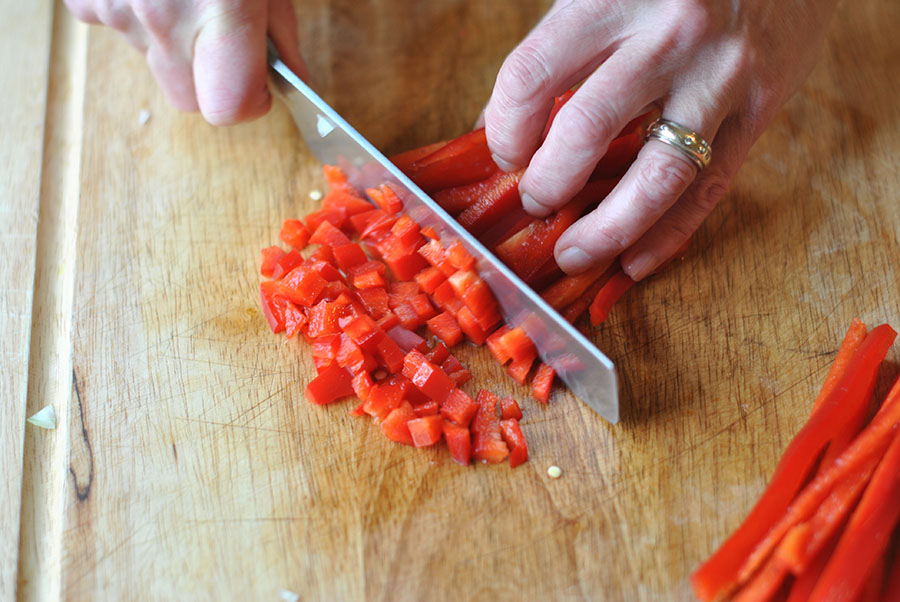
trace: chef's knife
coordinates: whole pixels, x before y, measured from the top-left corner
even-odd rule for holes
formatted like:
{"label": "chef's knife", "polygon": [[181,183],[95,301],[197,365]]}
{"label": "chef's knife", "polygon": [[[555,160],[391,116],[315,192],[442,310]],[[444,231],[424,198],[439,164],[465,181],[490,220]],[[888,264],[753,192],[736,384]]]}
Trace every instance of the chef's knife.
{"label": "chef's knife", "polygon": [[496,296],[504,319],[510,327],[521,326],[533,341],[542,359],[554,368],[557,374],[572,392],[604,418],[614,423],[619,419],[617,376],[612,362],[448,214],[351,126],[280,60],[270,43],[269,61],[274,91],[284,101],[309,148],[322,163],[340,166],[356,188],[362,190],[388,183],[403,201],[405,211],[422,226],[432,226],[444,241],[459,240],[476,259],[477,270]]}

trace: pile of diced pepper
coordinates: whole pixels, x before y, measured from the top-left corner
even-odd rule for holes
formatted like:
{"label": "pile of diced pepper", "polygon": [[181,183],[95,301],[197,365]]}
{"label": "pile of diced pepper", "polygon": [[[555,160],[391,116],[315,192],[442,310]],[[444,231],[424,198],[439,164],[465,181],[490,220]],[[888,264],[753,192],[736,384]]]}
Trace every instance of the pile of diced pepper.
{"label": "pile of diced pepper", "polygon": [[[493,293],[477,273],[474,258],[459,241],[443,241],[431,227],[423,228],[403,212],[403,202],[389,185],[358,192],[337,167],[323,167],[329,188],[320,208],[301,219],[287,219],[279,237],[291,250],[271,247],[262,250],[261,275],[272,279],[260,283],[261,306],[272,330],[293,337],[300,333],[312,346],[317,375],[306,387],[306,396],[313,404],[327,404],[355,395],[361,402],[351,413],[371,416],[390,440],[420,447],[434,445],[444,438],[454,459],[464,465],[474,459],[496,464],[508,458],[513,467],[527,460],[527,445],[519,425],[522,413],[517,401],[481,389],[474,399],[461,388],[473,376],[449,350],[465,341],[486,346],[517,383],[526,384],[530,375],[533,398],[548,404],[555,375],[553,368],[539,361],[536,347],[523,330],[504,325]],[[553,257],[552,249],[564,230],[603,199],[626,171],[642,145],[644,128],[650,116],[644,115],[630,123],[613,143],[584,188],[569,204],[546,218],[534,218],[523,211],[517,187],[523,171],[502,172],[492,160],[483,128],[451,140],[392,156],[392,161],[571,323],[589,311],[593,325],[605,320],[611,307],[634,283],[617,264],[572,276],[562,273]],[[558,98],[549,121],[570,97],[569,93]],[[432,346],[422,335],[433,334]]]}

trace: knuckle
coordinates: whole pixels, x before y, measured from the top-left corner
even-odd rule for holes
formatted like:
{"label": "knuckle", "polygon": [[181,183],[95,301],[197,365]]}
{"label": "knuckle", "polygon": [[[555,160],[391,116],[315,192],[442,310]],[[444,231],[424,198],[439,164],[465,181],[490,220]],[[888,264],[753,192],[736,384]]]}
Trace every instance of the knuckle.
{"label": "knuckle", "polygon": [[130,8],[117,0],[107,0],[99,3],[98,7],[98,16],[101,22],[110,27],[118,31],[123,32],[127,31],[131,24],[131,13]]}
{"label": "knuckle", "polygon": [[559,119],[560,123],[565,125],[566,129],[575,140],[592,149],[599,143],[606,143],[614,134],[616,115],[615,111],[600,99],[593,99],[590,103],[578,102],[576,97],[561,109]]}
{"label": "knuckle", "polygon": [[176,10],[169,1],[162,2],[151,0],[133,0],[133,10],[136,17],[151,35],[159,39],[168,37],[176,24],[177,20]]}
{"label": "knuckle", "polygon": [[65,5],[75,18],[83,22],[90,23],[96,23],[99,19],[91,3],[83,0],[64,0]]}
{"label": "knuckle", "polygon": [[644,161],[640,161],[636,180],[640,195],[642,204],[653,210],[658,210],[667,206],[689,186],[695,176],[696,168],[687,161],[667,155],[662,152],[657,152],[648,155]]}
{"label": "knuckle", "polygon": [[608,222],[598,224],[595,230],[591,235],[595,240],[595,245],[604,251],[608,251],[610,255],[618,255],[625,251],[630,245],[630,241],[625,238],[622,234],[623,230]]}
{"label": "knuckle", "polygon": [[674,18],[672,21],[674,28],[671,33],[676,40],[687,45],[692,45],[702,40],[706,39],[711,28],[713,19],[710,10],[703,1],[696,0],[670,0]]}
{"label": "knuckle", "polygon": [[525,42],[511,54],[504,63],[498,76],[497,87],[512,104],[525,104],[537,98],[548,91],[552,76],[546,60],[539,49],[529,42]]}

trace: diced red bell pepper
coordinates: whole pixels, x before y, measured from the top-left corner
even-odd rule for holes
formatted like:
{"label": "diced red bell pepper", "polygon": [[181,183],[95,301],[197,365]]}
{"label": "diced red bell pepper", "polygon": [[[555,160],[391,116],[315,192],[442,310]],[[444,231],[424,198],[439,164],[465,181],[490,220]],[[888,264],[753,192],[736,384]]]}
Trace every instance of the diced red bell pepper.
{"label": "diced red bell pepper", "polygon": [[431,226],[426,226],[421,229],[422,235],[431,240],[435,240],[439,239],[439,236],[435,229]]}
{"label": "diced red bell pepper", "polygon": [[380,328],[386,332],[391,329],[399,325],[400,325],[399,319],[389,309],[385,314],[385,315],[378,319],[377,322]]}
{"label": "diced red bell pepper", "polygon": [[488,314],[496,309],[497,303],[490,289],[482,278],[472,270],[459,270],[447,279],[455,293],[471,311],[476,316]]}
{"label": "diced red bell pepper", "polygon": [[401,302],[406,301],[419,294],[420,291],[417,282],[405,281],[398,282],[396,281],[391,283],[390,288],[390,293],[392,296],[393,301],[392,305],[397,304]]}
{"label": "diced red bell pepper", "polygon": [[261,307],[263,314],[272,330],[276,334],[285,330],[285,307],[289,301],[279,293],[278,283],[274,281],[266,281],[261,283],[259,288]]}
{"label": "diced red bell pepper", "polygon": [[331,246],[333,249],[340,246],[351,244],[350,239],[336,226],[326,220],[322,222],[313,233],[309,240],[310,243]]}
{"label": "diced red bell pepper", "polygon": [[266,277],[272,277],[274,269],[278,263],[286,254],[284,250],[277,246],[273,246],[262,249],[261,254],[261,259],[260,274]]}
{"label": "diced red bell pepper", "polygon": [[323,165],[322,171],[330,190],[335,191],[340,191],[351,194],[356,194],[355,188],[350,184],[346,175],[339,167],[331,165]]}
{"label": "diced red bell pepper", "polygon": [[466,369],[456,357],[451,354],[441,365],[442,370],[456,382],[456,386],[460,387],[471,380],[472,376],[470,371]]}
{"label": "diced red bell pepper", "polygon": [[370,210],[356,214],[350,217],[349,220],[352,230],[361,238],[366,229],[375,219],[386,216],[385,211],[378,209],[370,208]]}
{"label": "diced red bell pepper", "polygon": [[403,208],[403,204],[401,200],[395,192],[387,183],[381,186],[382,196],[382,208],[389,214],[396,214],[402,211]]}
{"label": "diced red bell pepper", "polygon": [[456,316],[459,323],[460,328],[470,341],[477,345],[483,344],[486,338],[486,334],[469,308],[464,306],[459,311]]}
{"label": "diced red bell pepper", "polygon": [[278,289],[280,293],[298,305],[309,307],[314,304],[328,283],[319,273],[305,265],[300,265],[293,269],[278,282]]}
{"label": "diced red bell pepper", "polygon": [[417,294],[408,301],[409,306],[415,311],[420,323],[423,323],[432,318],[437,314],[427,295],[423,294]]}
{"label": "diced red bell pepper", "polygon": [[398,244],[408,247],[416,245],[420,243],[424,244],[423,236],[421,235],[419,224],[406,214],[399,216],[397,220],[391,228],[391,232]]}
{"label": "diced red bell pepper", "polygon": [[346,210],[340,207],[331,207],[312,212],[305,217],[306,226],[309,231],[314,233],[322,223],[327,221],[337,228],[341,228],[347,220],[347,215]]}
{"label": "diced red bell pepper", "polygon": [[371,271],[357,274],[353,276],[353,286],[359,289],[381,288],[383,290],[387,283],[383,276],[378,272],[374,270]]}
{"label": "diced red bell pepper", "polygon": [[383,364],[391,374],[396,373],[402,369],[405,356],[405,352],[403,350],[391,336],[384,336],[378,342],[376,346],[376,351]]}
{"label": "diced red bell pepper", "polygon": [[422,351],[427,350],[427,342],[416,333],[401,326],[396,326],[387,330],[386,334],[397,343],[398,346],[406,353],[415,350]]}
{"label": "diced red bell pepper", "polygon": [[444,343],[439,343],[425,353],[425,357],[434,364],[440,366],[450,355],[448,348]]}
{"label": "diced red bell pepper", "polygon": [[417,311],[409,302],[403,302],[393,308],[393,311],[400,321],[400,324],[405,328],[412,331],[417,329],[423,323]]}
{"label": "diced red bell pepper", "polygon": [[437,268],[433,266],[429,266],[418,273],[415,277],[415,281],[425,293],[432,294],[437,287],[442,283],[446,281],[446,276]]}
{"label": "diced red bell pepper", "polygon": [[440,141],[422,147],[409,150],[390,157],[390,161],[406,174],[413,163],[432,154],[447,144],[447,141]]}
{"label": "diced red bell pepper", "polygon": [[591,323],[595,327],[606,320],[613,305],[636,283],[619,268],[596,294],[589,308]]}
{"label": "diced red bell pepper", "polygon": [[352,377],[347,371],[336,364],[332,364],[322,372],[307,385],[305,392],[306,399],[315,405],[324,405],[355,394],[352,385]]}
{"label": "diced red bell pepper", "polygon": [[436,365],[428,361],[422,353],[416,350],[412,350],[404,358],[403,375],[411,381],[417,389],[429,398],[434,400],[442,405],[455,387],[454,381]]}
{"label": "diced red bell pepper", "polygon": [[427,262],[421,255],[417,253],[417,248],[411,247],[394,246],[383,252],[382,256],[385,262],[391,270],[392,274],[399,280],[406,281],[412,280],[418,272],[427,267]]}
{"label": "diced red bell pepper", "polygon": [[442,425],[444,437],[453,460],[466,467],[470,462],[471,456],[471,435],[468,428],[449,421],[445,420]]}
{"label": "diced red bell pepper", "polygon": [[505,460],[509,454],[509,449],[501,437],[499,421],[497,411],[498,398],[494,394],[482,389],[479,393],[476,400],[478,407],[471,429],[473,436],[473,449],[476,460],[489,463],[496,464]]}
{"label": "diced red bell pepper", "polygon": [[415,419],[415,414],[410,403],[404,400],[400,406],[396,408],[386,417],[381,426],[382,430],[387,437],[393,441],[412,446],[415,444],[408,425],[409,421]]}
{"label": "diced red bell pepper", "polygon": [[449,282],[445,281],[438,286],[431,295],[437,305],[442,309],[449,312],[455,316],[458,316],[459,311],[465,307],[461,300],[457,297],[452,287]]}
{"label": "diced red bell pepper", "polygon": [[[419,254],[432,266],[437,267],[443,262],[448,261],[445,250],[438,239],[431,239],[418,249]],[[458,268],[454,267],[454,271]]]}
{"label": "diced red bell pepper", "polygon": [[367,240],[376,242],[380,241],[385,237],[390,235],[390,231],[397,218],[383,213],[383,215],[374,218],[369,223],[361,234],[361,238]]}
{"label": "diced red bell pepper", "polygon": [[510,468],[514,468],[528,460],[528,453],[526,440],[520,428],[518,420],[514,418],[512,419],[505,419],[500,421],[500,429],[502,437],[509,449],[509,458]]}
{"label": "diced red bell pepper", "polygon": [[537,353],[536,349],[532,341],[521,327],[516,327],[501,335],[497,344],[503,347],[504,351],[503,356],[509,356],[514,362],[521,361],[533,360]]}
{"label": "diced red bell pepper", "polygon": [[476,413],[479,404],[461,389],[455,387],[441,406],[441,414],[448,420],[463,427],[468,427]]}
{"label": "diced red bell pepper", "polygon": [[502,337],[508,333],[511,329],[509,326],[504,324],[492,333],[486,340],[487,346],[493,356],[502,366],[512,359],[507,346],[502,343]]}
{"label": "diced red bell pepper", "polygon": [[518,383],[522,385],[526,383],[528,375],[535,359],[536,359],[536,355],[518,360],[513,360],[507,368],[507,373]]}
{"label": "diced red bell pepper", "polygon": [[345,334],[365,351],[372,353],[377,352],[377,343],[386,335],[383,331],[369,315],[360,315],[345,325],[343,329]]}
{"label": "diced red bell pepper", "polygon": [[439,338],[449,347],[453,347],[459,344],[463,339],[463,334],[458,323],[454,317],[450,312],[445,311],[426,321],[427,326],[432,333]]}
{"label": "diced red bell pepper", "polygon": [[518,190],[518,186],[525,169],[523,168],[512,172],[498,172],[489,178],[490,182],[488,187],[475,203],[470,206],[457,216],[457,221],[473,235],[479,237],[500,220],[507,213],[521,206]]}
{"label": "diced red bell pepper", "polygon": [[413,410],[417,417],[438,415],[440,411],[439,404],[433,400],[428,400],[423,403],[413,405]]}
{"label": "diced red bell pepper", "polygon": [[382,287],[376,287],[359,290],[356,293],[365,309],[374,319],[379,320],[389,313],[388,300],[388,292]]}
{"label": "diced red bell pepper", "polygon": [[283,254],[281,258],[277,260],[272,269],[271,278],[278,280],[298,266],[303,262],[303,258],[299,251],[295,249],[293,249],[286,254]]}
{"label": "diced red bell pepper", "polygon": [[[374,385],[373,379],[369,373],[364,371],[361,371],[354,376],[352,380],[351,385],[356,396],[363,402],[367,401],[370,392]],[[360,405],[360,414],[363,413],[363,404]]]}
{"label": "diced red bell pepper", "polygon": [[354,192],[350,193],[343,191],[329,191],[322,200],[323,206],[326,210],[337,208],[342,209],[350,219],[354,215],[367,212],[372,209],[372,205],[367,201]]}
{"label": "diced red bell pepper", "polygon": [[284,303],[285,330],[287,338],[293,338],[298,332],[302,332],[308,321],[307,317],[302,310],[285,298]]}
{"label": "diced red bell pepper", "polygon": [[447,258],[453,266],[460,270],[473,270],[476,262],[474,256],[458,241],[453,241],[446,250]]}
{"label": "diced red bell pepper", "polygon": [[384,420],[391,412],[402,404],[404,400],[405,392],[403,385],[395,383],[384,383],[380,384],[376,384],[369,390],[368,397],[364,405],[364,411],[378,421]]}
{"label": "diced red bell pepper", "polygon": [[333,252],[338,267],[345,272],[349,272],[354,267],[367,263],[368,259],[365,253],[359,244],[355,243],[351,243],[343,245],[335,246]]}
{"label": "diced red bell pepper", "polygon": [[466,184],[484,179],[497,171],[497,167],[492,160],[490,151],[487,145],[483,127],[451,141],[432,154],[413,163],[406,173],[419,187],[428,192]]}
{"label": "diced red bell pepper", "polygon": [[555,370],[547,364],[541,363],[538,367],[532,381],[532,394],[535,399],[541,403],[545,404],[549,402],[552,385],[555,374]]}
{"label": "diced red bell pepper", "polygon": [[443,420],[440,415],[430,415],[412,419],[406,422],[415,447],[425,447],[436,444],[441,438],[443,430],[442,427]]}
{"label": "diced red bell pepper", "polygon": [[364,262],[354,266],[347,270],[348,275],[353,276],[374,272],[380,275],[386,274],[386,267],[383,262],[376,260],[368,260]]}
{"label": "diced red bell pepper", "polygon": [[312,355],[317,366],[322,365],[323,367],[333,363],[340,347],[341,339],[340,334],[329,334],[313,338],[312,344]]}
{"label": "diced red bell pepper", "polygon": [[334,258],[332,248],[327,245],[322,245],[309,256],[309,260],[313,262],[324,262],[331,266],[334,262]]}
{"label": "diced red bell pepper", "polygon": [[340,332],[339,320],[344,311],[344,307],[336,303],[323,300],[310,308],[307,316],[309,320],[307,331],[310,336],[315,337]]}
{"label": "diced red bell pepper", "polygon": [[[348,370],[355,376],[360,370],[355,367],[362,367],[366,359],[360,347],[345,334],[340,335],[341,344],[335,359],[338,365]],[[369,369],[374,369],[374,365]]]}
{"label": "diced red bell pepper", "polygon": [[500,400],[501,416],[502,420],[507,420],[513,418],[517,420],[521,420],[523,416],[521,409],[515,399],[511,397],[507,397]]}
{"label": "diced red bell pepper", "polygon": [[308,244],[310,237],[310,233],[302,221],[295,219],[288,219],[283,222],[279,237],[285,243],[298,250],[304,249]]}
{"label": "diced red bell pepper", "polygon": [[[309,269],[317,272],[326,280],[330,282],[339,281],[345,283],[343,276],[341,274],[333,264],[333,260],[314,259],[312,256],[309,261],[305,264]],[[323,246],[322,249],[331,249],[327,246]]]}

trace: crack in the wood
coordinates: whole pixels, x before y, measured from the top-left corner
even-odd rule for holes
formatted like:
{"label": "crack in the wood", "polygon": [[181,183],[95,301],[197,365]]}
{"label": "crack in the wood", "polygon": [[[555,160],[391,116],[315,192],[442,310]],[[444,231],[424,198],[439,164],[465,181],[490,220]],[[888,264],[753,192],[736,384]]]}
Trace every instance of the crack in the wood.
{"label": "crack in the wood", "polygon": [[76,373],[73,367],[72,376],[76,400],[78,405],[82,439],[87,450],[88,458],[88,474],[86,483],[80,484],[75,468],[70,461],[69,471],[72,476],[77,498],[80,502],[86,501],[90,493],[94,475],[94,463],[92,447],[87,431],[85,421],[81,392]]}

